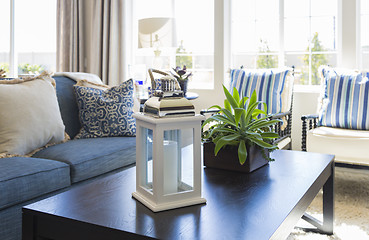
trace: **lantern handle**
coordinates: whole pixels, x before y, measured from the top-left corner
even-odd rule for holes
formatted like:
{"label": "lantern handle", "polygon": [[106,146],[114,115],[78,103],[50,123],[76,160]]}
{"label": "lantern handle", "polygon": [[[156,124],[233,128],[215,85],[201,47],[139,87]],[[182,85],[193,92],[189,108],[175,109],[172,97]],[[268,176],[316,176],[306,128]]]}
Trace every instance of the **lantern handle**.
{"label": "lantern handle", "polygon": [[153,90],[157,87],[156,86],[155,80],[153,74],[153,72],[164,75],[165,76],[169,76],[169,73],[164,72],[156,69],[149,68],[148,70],[151,81],[151,86]]}

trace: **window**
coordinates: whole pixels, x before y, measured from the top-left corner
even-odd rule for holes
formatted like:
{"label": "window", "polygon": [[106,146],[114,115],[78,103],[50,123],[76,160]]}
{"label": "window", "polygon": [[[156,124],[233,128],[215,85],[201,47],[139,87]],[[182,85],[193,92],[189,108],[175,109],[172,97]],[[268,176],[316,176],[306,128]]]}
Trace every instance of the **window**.
{"label": "window", "polygon": [[360,7],[361,11],[360,18],[361,31],[360,29],[360,39],[361,59],[361,68],[364,69],[369,69],[369,30],[368,32],[369,26],[369,1],[365,0],[361,0]]}
{"label": "window", "polygon": [[[214,47],[214,0],[205,0],[201,1],[191,0],[163,0],[157,1],[143,0],[133,1],[135,10],[134,17],[135,21],[134,28],[138,29],[140,19],[153,18],[170,18],[174,19],[175,36],[173,38],[175,42],[169,46],[165,46],[161,41],[155,45],[155,35],[150,38],[154,40],[150,47],[143,47],[139,45],[134,55],[134,64],[133,77],[138,76],[142,76],[142,69],[152,68],[158,68],[164,70],[168,70],[176,66],[181,66],[185,65],[193,74],[191,81],[190,80],[188,88],[207,89],[213,89]],[[160,48],[160,55],[154,55],[158,45]],[[139,7],[144,5],[145,8]]]}
{"label": "window", "polygon": [[[270,68],[278,66],[279,38],[278,30],[279,26],[278,1],[260,0],[234,0],[232,6],[232,49],[232,62],[234,67],[238,67],[243,66],[249,68]],[[266,4],[271,7],[266,8]]]}
{"label": "window", "polygon": [[[1,1],[0,6],[3,12],[0,18],[5,23],[5,35],[3,31],[3,36],[10,36],[11,32],[14,32],[14,40],[10,42],[10,37],[4,37],[0,39],[0,68],[4,68],[7,72],[8,76],[16,77],[17,74],[36,74],[46,70],[55,72],[56,62],[56,0],[11,0],[7,1]],[[11,18],[11,3],[13,3],[14,9],[14,22]],[[12,74],[10,70],[14,66],[18,66],[18,70]],[[14,29],[10,29],[13,22]],[[14,51],[9,50],[14,46]],[[9,29],[6,28],[9,25]]]}
{"label": "window", "polygon": [[337,58],[336,45],[337,33],[336,29],[337,23],[337,4],[336,0],[319,1],[317,0],[305,0],[301,1],[285,0],[280,1],[270,0],[234,0],[232,8],[232,42],[233,46],[232,53],[232,63],[233,67],[238,67],[242,65],[251,68],[271,68],[281,66],[295,66],[296,80],[295,84],[305,84],[313,85],[320,84],[320,78],[317,70],[319,66],[327,64],[332,66],[336,66]]}
{"label": "window", "polygon": [[0,69],[5,70],[8,75],[9,71],[9,64],[10,58],[9,60],[10,46],[10,1],[0,1],[0,9],[2,9],[2,13],[0,15],[0,22],[2,23],[2,27],[1,32],[2,37],[0,37]]}

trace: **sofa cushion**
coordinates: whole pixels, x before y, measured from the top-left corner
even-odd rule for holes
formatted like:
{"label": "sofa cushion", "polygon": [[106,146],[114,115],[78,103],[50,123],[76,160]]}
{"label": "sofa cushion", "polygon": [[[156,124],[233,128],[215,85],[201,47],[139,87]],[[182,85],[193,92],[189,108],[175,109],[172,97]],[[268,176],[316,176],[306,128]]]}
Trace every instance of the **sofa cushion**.
{"label": "sofa cushion", "polygon": [[54,76],[56,84],[56,91],[60,110],[61,116],[65,126],[65,132],[69,135],[71,139],[75,137],[81,129],[81,125],[79,121],[78,112],[78,108],[73,87],[77,82],[65,76]]}
{"label": "sofa cushion", "polygon": [[69,166],[66,164],[61,162],[45,159],[19,157],[15,157],[13,158],[4,158],[0,159],[0,209],[28,200],[41,195],[47,193],[66,187],[70,185],[70,173]]}
{"label": "sofa cushion", "polygon": [[79,110],[79,118],[82,125],[81,132],[75,137],[78,138],[114,137],[121,136],[135,136],[136,130],[135,120],[132,116],[134,103],[133,96],[133,91],[134,87],[132,78],[122,83],[118,86],[115,86],[105,90],[96,88],[81,86],[78,84],[74,86]]}
{"label": "sofa cushion", "polygon": [[292,71],[288,68],[281,69],[231,69],[231,77],[230,92],[232,93],[235,87],[241,95],[243,92],[243,96],[250,97],[253,91],[256,90],[257,94],[258,100],[266,103],[267,107],[267,112],[274,114],[282,112],[282,95],[287,75]]}
{"label": "sofa cushion", "polygon": [[135,137],[109,137],[105,138],[78,139],[72,140],[65,143],[56,145],[45,149],[36,153],[34,157],[51,159],[63,162],[69,164],[71,169],[71,177],[72,183],[87,179],[130,164],[135,163],[136,152],[135,151],[136,142]]}
{"label": "sofa cushion", "polygon": [[322,127],[324,126],[310,130],[307,135],[307,151],[312,152],[316,152],[330,154],[334,154],[336,163],[337,162],[353,163],[356,164],[369,165],[368,151],[367,147],[369,146],[369,131],[326,127]]}
{"label": "sofa cushion", "polygon": [[369,130],[369,78],[369,73],[365,72],[360,72],[352,70],[336,69],[329,67],[321,67],[320,70],[322,74],[324,90],[321,109],[320,112],[319,125],[323,126],[363,130]]}
{"label": "sofa cushion", "polygon": [[56,83],[56,89],[61,115],[65,125],[65,130],[68,135],[73,139],[77,135],[81,128],[79,121],[78,112],[78,108],[73,87],[77,82],[83,79],[86,79],[92,82],[102,84],[101,79],[97,75],[89,73],[77,72],[56,72],[53,77]]}
{"label": "sofa cushion", "polygon": [[55,83],[48,73],[44,72],[43,74],[33,78],[6,80],[0,80],[0,107],[1,111],[0,120],[0,153],[23,155],[27,154],[49,143],[58,143],[64,140],[64,125],[62,120],[54,87]]}

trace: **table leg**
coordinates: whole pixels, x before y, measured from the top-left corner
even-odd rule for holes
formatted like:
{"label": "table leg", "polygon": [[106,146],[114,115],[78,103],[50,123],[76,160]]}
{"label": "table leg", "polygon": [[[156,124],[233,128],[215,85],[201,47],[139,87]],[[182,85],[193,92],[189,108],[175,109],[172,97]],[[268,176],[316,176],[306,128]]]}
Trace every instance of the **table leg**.
{"label": "table leg", "polygon": [[308,231],[331,235],[333,234],[334,214],[334,173],[335,169],[334,168],[334,164],[332,164],[331,169],[331,173],[327,180],[323,186],[323,222],[322,222],[306,213],[302,216],[302,220],[303,219],[311,224],[317,228],[315,229],[307,228],[303,228],[303,230]]}
{"label": "table leg", "polygon": [[333,234],[334,214],[334,175],[335,168],[333,164],[332,166],[332,172],[326,183],[324,184],[323,189],[323,225],[321,230],[327,233],[328,234]]}
{"label": "table leg", "polygon": [[33,240],[34,238],[34,218],[32,215],[28,214],[27,214],[23,212],[22,215],[22,240]]}

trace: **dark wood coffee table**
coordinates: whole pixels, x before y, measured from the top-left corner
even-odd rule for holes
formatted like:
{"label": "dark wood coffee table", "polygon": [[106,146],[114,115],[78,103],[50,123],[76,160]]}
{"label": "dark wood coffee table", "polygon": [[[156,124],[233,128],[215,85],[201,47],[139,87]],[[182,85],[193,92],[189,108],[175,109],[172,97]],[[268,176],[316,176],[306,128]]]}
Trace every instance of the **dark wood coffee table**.
{"label": "dark wood coffee table", "polygon": [[[170,239],[285,239],[293,229],[298,220],[302,217],[319,227],[319,231],[332,235],[333,229],[333,201],[334,167],[333,162],[334,156],[330,155],[291,151],[276,151],[271,155],[277,160],[251,174],[247,174],[204,168],[203,195],[207,200],[207,204],[193,206],[156,213],[152,212],[139,202],[132,198],[131,193],[135,191],[135,168],[130,169],[73,189],[30,205],[23,208],[23,239],[77,239],[147,239],[151,238]],[[303,213],[323,186],[324,215],[323,224],[319,224]]]}

